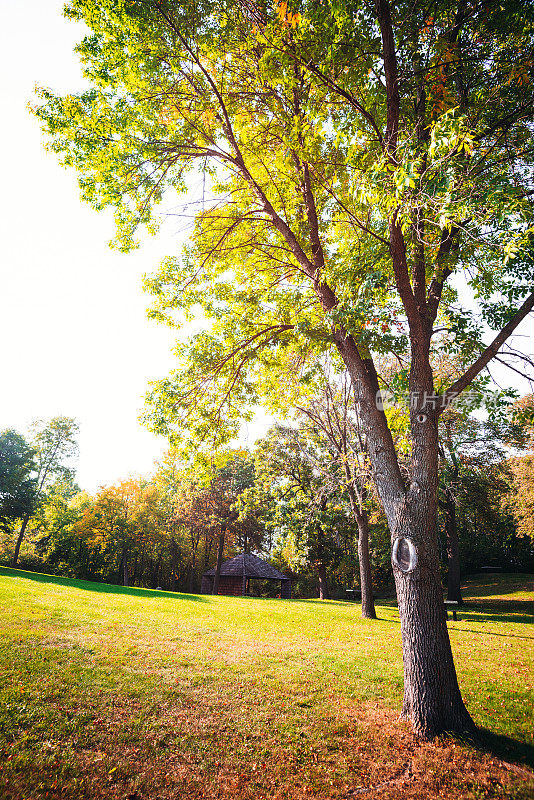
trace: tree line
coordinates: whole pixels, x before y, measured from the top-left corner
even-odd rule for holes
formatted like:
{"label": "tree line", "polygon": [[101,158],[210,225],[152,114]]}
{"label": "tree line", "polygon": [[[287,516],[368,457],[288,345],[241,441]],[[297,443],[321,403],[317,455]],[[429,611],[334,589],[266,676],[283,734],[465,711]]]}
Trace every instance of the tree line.
{"label": "tree line", "polygon": [[[203,573],[216,565],[219,548],[224,559],[245,551],[264,556],[292,578],[294,596],[345,599],[360,594],[363,616],[374,616],[374,595],[392,591],[392,571],[387,523],[372,483],[368,460],[359,436],[358,421],[346,375],[334,382],[331,373],[286,424],[274,424],[251,450],[225,448],[210,458],[200,457],[188,462],[171,448],[148,477],[131,478],[101,488],[93,495],[81,490],[74,480],[77,423],[65,417],[36,423],[27,438],[12,430],[0,432],[0,513],[3,563],[56,574],[124,585],[198,593]],[[534,505],[532,397],[528,396],[508,408],[506,416],[483,421],[472,414],[452,409],[443,416],[440,431],[441,444],[439,541],[442,579],[448,582],[448,597],[461,603],[460,577],[485,567],[517,571],[534,571]],[[269,586],[259,584],[256,591],[269,594]],[[522,454],[509,456],[511,444]]]}

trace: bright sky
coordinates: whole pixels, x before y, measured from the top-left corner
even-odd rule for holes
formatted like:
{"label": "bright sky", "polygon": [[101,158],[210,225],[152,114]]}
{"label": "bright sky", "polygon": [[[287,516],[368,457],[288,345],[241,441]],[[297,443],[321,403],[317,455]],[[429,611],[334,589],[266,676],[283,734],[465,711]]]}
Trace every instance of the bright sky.
{"label": "bright sky", "polygon": [[80,202],[75,173],[60,168],[54,155],[44,151],[39,125],[26,108],[36,82],[59,91],[76,91],[82,87],[80,71],[73,47],[81,37],[80,27],[62,18],[62,0],[1,0],[0,56],[3,79],[3,123],[0,129],[0,151],[3,155],[0,224],[1,228],[0,265],[0,334],[3,387],[0,397],[0,430],[11,426],[24,433],[33,418],[60,415],[74,416],[81,425],[79,472],[79,485],[89,490],[131,474],[149,472],[155,459],[163,452],[165,442],[149,433],[137,422],[148,380],[167,374],[174,364],[170,351],[175,336],[171,331],[146,319],[147,296],[141,290],[141,276],[154,268],[163,256],[180,250],[180,236],[151,237],[140,250],[126,256],[109,249],[107,244],[113,233],[112,215],[99,214]]}
{"label": "bright sky", "polygon": [[[3,155],[0,201],[0,326],[1,372],[5,384],[0,395],[0,430],[11,426],[24,433],[34,417],[48,418],[60,414],[75,417],[81,425],[79,484],[90,491],[131,474],[147,473],[165,448],[165,441],[150,434],[137,422],[148,380],[166,375],[175,366],[170,352],[175,335],[169,330],[146,319],[147,296],[141,291],[141,275],[152,270],[163,256],[180,251],[183,235],[169,225],[164,235],[148,239],[140,250],[126,256],[109,249],[107,244],[114,232],[111,215],[99,214],[80,202],[75,173],[60,168],[54,155],[44,150],[39,126],[26,108],[37,82],[59,92],[76,91],[83,87],[78,61],[72,50],[84,31],[62,17],[62,0],[1,0],[0,66],[3,77],[3,123],[0,129],[0,151]],[[515,383],[512,374],[498,371],[504,384]]]}

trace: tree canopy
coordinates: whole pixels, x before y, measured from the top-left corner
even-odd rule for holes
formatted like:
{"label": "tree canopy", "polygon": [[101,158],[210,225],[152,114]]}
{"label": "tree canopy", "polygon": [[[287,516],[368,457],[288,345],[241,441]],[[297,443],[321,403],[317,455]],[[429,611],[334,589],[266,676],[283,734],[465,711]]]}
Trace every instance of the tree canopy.
{"label": "tree canopy", "polygon": [[10,530],[14,522],[32,511],[34,504],[35,487],[34,468],[34,452],[23,436],[12,430],[5,430],[0,435],[0,528]]}
{"label": "tree canopy", "polygon": [[[396,51],[387,56],[381,43],[381,20],[388,4],[352,3],[257,6],[245,3],[93,2],[78,0],[67,5],[68,15],[88,22],[93,32],[77,47],[93,87],[79,96],[55,97],[44,89],[38,113],[53,135],[51,147],[79,170],[82,195],[99,209],[109,204],[117,209],[118,247],[130,248],[138,224],[155,224],[154,209],[169,189],[185,191],[189,170],[205,169],[211,191],[196,219],[193,241],[182,258],[170,257],[148,285],[158,297],[154,315],[181,321],[200,306],[213,325],[182,348],[187,367],[155,389],[153,425],[164,428],[183,412],[199,434],[217,413],[235,425],[259,384],[274,384],[281,351],[331,344],[333,324],[351,334],[364,358],[367,352],[391,352],[409,362],[407,330],[439,320],[447,332],[435,338],[436,348],[481,350],[483,322],[500,329],[532,289],[531,225],[532,21],[531,3],[437,3],[433,5],[397,3],[388,16]],[[466,282],[480,302],[476,310],[457,292]],[[392,263],[392,247],[400,250],[400,267]],[[395,70],[394,86],[387,86],[390,70]]]}

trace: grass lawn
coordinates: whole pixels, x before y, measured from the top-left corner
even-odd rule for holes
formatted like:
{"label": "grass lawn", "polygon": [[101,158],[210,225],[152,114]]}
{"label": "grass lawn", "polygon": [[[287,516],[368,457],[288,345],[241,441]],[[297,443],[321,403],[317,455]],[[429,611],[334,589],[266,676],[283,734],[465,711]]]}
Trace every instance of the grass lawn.
{"label": "grass lawn", "polygon": [[397,719],[403,690],[398,610],[392,602],[379,602],[377,622],[359,619],[359,605],[340,602],[292,601],[200,596],[116,587],[0,568],[0,798],[127,798],[134,800],[193,798],[278,798],[285,800],[309,798],[532,798],[534,794],[533,682],[534,668],[534,580],[526,575],[488,576],[465,583],[468,606],[449,627],[463,695],[475,722],[485,730],[476,744],[444,737],[433,744],[417,744],[407,724]]}

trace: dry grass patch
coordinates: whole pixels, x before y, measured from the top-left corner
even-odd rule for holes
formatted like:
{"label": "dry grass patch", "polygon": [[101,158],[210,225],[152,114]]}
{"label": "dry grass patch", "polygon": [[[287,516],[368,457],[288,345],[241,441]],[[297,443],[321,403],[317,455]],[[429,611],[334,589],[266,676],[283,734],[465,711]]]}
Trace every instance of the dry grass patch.
{"label": "dry grass patch", "polygon": [[335,715],[314,717],[304,713],[265,713],[261,719],[255,718],[254,727],[243,726],[242,705],[238,702],[215,703],[210,693],[200,690],[190,696],[187,703],[158,708],[142,737],[131,736],[128,719],[142,708],[136,703],[115,704],[106,717],[92,720],[93,746],[77,750],[75,740],[65,742],[70,770],[62,775],[57,769],[59,759],[58,742],[45,742],[37,773],[21,773],[9,787],[4,787],[6,800],[20,800],[24,797],[47,797],[57,800],[73,797],[143,800],[184,800],[188,798],[262,800],[301,800],[305,798],[337,799],[365,796],[376,798],[452,798],[530,798],[534,789],[534,775],[523,768],[518,769],[461,743],[445,739],[431,744],[420,744],[394,712],[378,703],[367,703],[358,708],[338,703]]}

